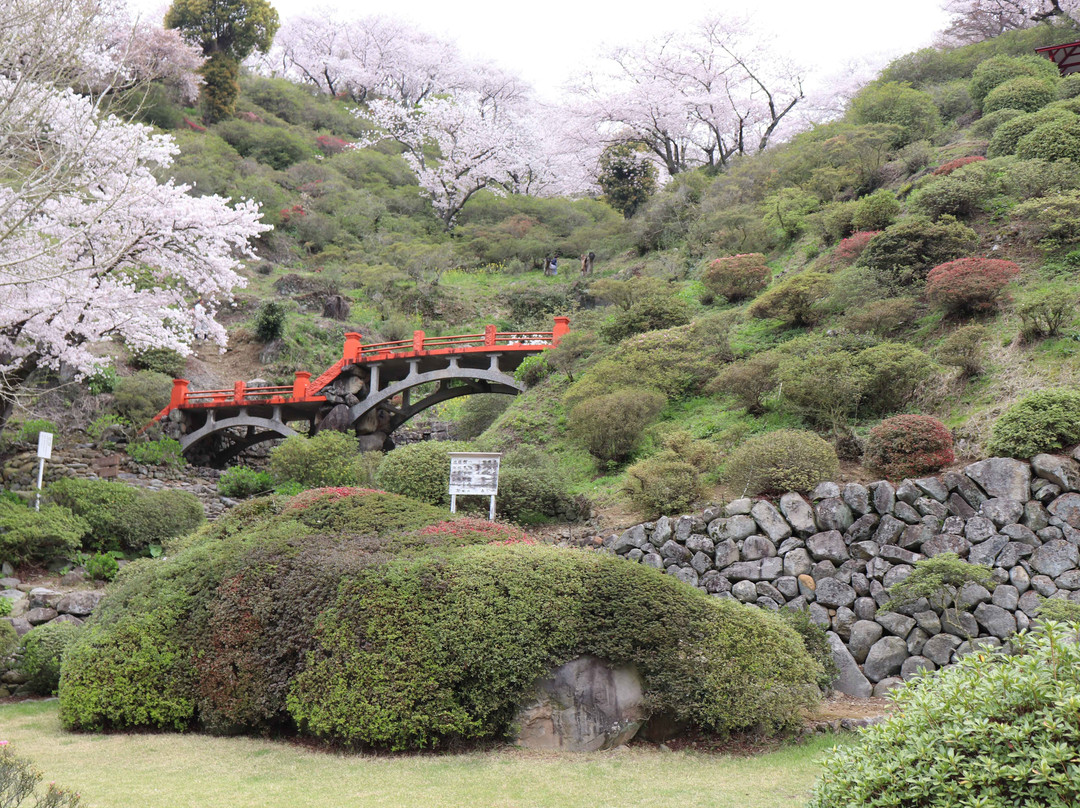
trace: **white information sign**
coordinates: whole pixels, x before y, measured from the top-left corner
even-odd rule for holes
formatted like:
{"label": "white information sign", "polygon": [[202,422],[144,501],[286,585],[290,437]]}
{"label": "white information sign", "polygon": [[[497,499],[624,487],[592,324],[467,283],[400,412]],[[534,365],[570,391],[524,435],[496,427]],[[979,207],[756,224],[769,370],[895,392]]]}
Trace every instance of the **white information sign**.
{"label": "white information sign", "polygon": [[37,457],[45,459],[51,459],[52,448],[53,444],[53,434],[46,432],[40,432],[38,442]]}
{"label": "white information sign", "polygon": [[475,495],[490,496],[489,518],[494,520],[495,498],[498,488],[499,463],[502,453],[466,452],[451,452],[449,455],[451,464],[449,486],[449,493],[451,497],[451,511],[456,513],[456,497],[460,495]]}

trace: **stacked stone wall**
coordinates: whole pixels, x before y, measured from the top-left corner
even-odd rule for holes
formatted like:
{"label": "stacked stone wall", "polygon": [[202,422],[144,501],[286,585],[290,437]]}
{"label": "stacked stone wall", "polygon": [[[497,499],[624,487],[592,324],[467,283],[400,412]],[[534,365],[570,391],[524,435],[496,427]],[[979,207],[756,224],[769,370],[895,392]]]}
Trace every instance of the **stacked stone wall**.
{"label": "stacked stone wall", "polygon": [[[976,647],[999,646],[1015,631],[1029,627],[1043,598],[1064,598],[1080,604],[1080,448],[1073,456],[1037,455],[1031,462],[994,457],[939,476],[894,482],[820,484],[808,498],[790,491],[776,500],[742,498],[699,514],[661,518],[606,537],[604,547],[628,560],[653,566],[709,593],[770,609],[804,609],[826,631],[841,673],[836,689],[857,696],[879,695],[917,673],[953,663]],[[971,583],[960,592],[961,610],[946,610],[924,599],[908,607],[885,612],[890,587],[910,575],[916,561],[948,552],[992,568],[996,585],[991,590]]]}

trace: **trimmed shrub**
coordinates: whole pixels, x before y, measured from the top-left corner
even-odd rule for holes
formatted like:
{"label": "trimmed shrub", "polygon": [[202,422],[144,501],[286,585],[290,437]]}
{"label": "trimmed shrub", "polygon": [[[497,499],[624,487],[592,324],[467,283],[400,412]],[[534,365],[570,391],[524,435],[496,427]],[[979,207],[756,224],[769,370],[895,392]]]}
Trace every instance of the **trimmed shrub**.
{"label": "trimmed shrub", "polygon": [[714,259],[702,275],[702,283],[708,293],[716,297],[723,297],[729,302],[737,302],[755,297],[768,286],[771,272],[762,253],[749,253]]}
{"label": "trimmed shrub", "polygon": [[985,161],[986,158],[982,156],[966,156],[968,157],[957,158],[946,162],[942,164],[931,173],[935,176],[947,176],[957,169],[975,162]]}
{"label": "trimmed shrub", "polygon": [[1054,121],[1042,124],[1018,140],[1015,150],[1016,155],[1022,159],[1040,159],[1048,161],[1069,160],[1075,163],[1080,163],[1080,119]]}
{"label": "trimmed shrub", "polygon": [[270,492],[273,487],[273,479],[267,471],[259,471],[241,466],[235,466],[225,471],[218,480],[217,487],[219,493],[224,496],[241,499]]}
{"label": "trimmed shrub", "polygon": [[1055,93],[1057,99],[1068,99],[1080,97],[1080,75],[1074,73],[1061,77]]}
{"label": "trimmed shrub", "polygon": [[119,548],[126,536],[125,527],[121,520],[123,515],[133,509],[142,492],[138,489],[123,483],[103,480],[88,480],[73,478],[65,478],[52,483],[47,490],[48,499],[60,506],[66,508],[85,521],[89,528],[86,543],[86,549],[99,551]]}
{"label": "trimmed shrub", "polygon": [[984,161],[978,161],[947,175],[934,180],[920,189],[909,198],[909,209],[923,214],[933,219],[947,215],[961,217],[970,217],[981,211],[1000,191],[1001,181],[998,174]]}
{"label": "trimmed shrub", "polygon": [[889,612],[927,600],[936,609],[958,611],[975,605],[961,600],[960,595],[965,586],[972,583],[992,591],[996,586],[993,570],[989,565],[970,563],[959,558],[958,554],[949,552],[916,561],[910,575],[893,584],[888,591],[889,601],[881,607]]}
{"label": "trimmed shrub", "polygon": [[527,387],[533,387],[549,376],[551,371],[547,363],[546,353],[539,354],[525,357],[514,372],[514,379]]}
{"label": "trimmed shrub", "polygon": [[128,502],[117,514],[117,522],[120,530],[123,547],[129,551],[142,552],[152,545],[159,545],[167,540],[185,535],[198,527],[205,519],[203,506],[196,496],[190,492],[177,490],[162,490],[141,493],[133,502]]}
{"label": "trimmed shrub", "polygon": [[831,808],[842,805],[873,805],[882,808],[905,808],[918,805],[973,806],[1067,805],[1076,803],[1079,791],[1070,776],[1072,751],[1080,744],[1080,731],[1075,722],[1061,720],[1080,699],[1080,647],[1075,640],[1076,626],[1052,624],[1040,631],[1010,637],[1011,653],[971,653],[949,668],[917,678],[894,692],[898,708],[883,722],[862,732],[860,743],[837,748],[826,759],[808,808]]}
{"label": "trimmed shrub", "polygon": [[1016,57],[1004,55],[998,55],[980,62],[975,68],[972,74],[969,90],[972,99],[980,109],[984,108],[984,101],[993,90],[1016,78],[1025,77],[1040,79],[1051,90],[1058,81],[1058,69],[1052,62],[1039,56],[1027,55]]}
{"label": "trimmed shrub", "polygon": [[960,368],[962,375],[967,379],[984,373],[986,345],[991,333],[986,327],[979,325],[969,325],[957,329],[943,341],[937,352],[938,359],[942,364]]}
{"label": "trimmed shrub", "polygon": [[361,459],[357,439],[351,435],[326,429],[312,437],[297,435],[288,438],[270,452],[268,471],[275,484],[296,483],[306,488],[330,486],[369,485],[371,480]]}
{"label": "trimmed shrub", "polygon": [[433,505],[446,505],[449,501],[450,452],[469,451],[469,445],[459,442],[425,441],[399,447],[388,453],[381,461],[374,476],[374,482],[379,488]]}
{"label": "trimmed shrub", "polygon": [[832,268],[850,266],[854,264],[862,254],[872,238],[878,234],[880,230],[872,230],[855,233],[839,242],[830,255],[828,261]]}
{"label": "trimmed shrub", "polygon": [[[0,658],[5,658],[10,654],[18,647],[19,637],[13,625],[7,621],[0,621]],[[6,617],[12,610],[11,600],[4,598],[0,598],[0,601],[7,603],[6,607],[0,602],[0,617]]]}
{"label": "trimmed shrub", "polygon": [[85,521],[66,508],[46,503],[37,511],[6,499],[0,499],[0,560],[19,565],[26,563],[43,563],[59,558],[66,558],[80,549],[82,539],[89,532],[89,527]]}
{"label": "trimmed shrub", "polygon": [[87,574],[92,580],[109,581],[113,580],[116,576],[119,570],[119,566],[117,561],[111,554],[105,553],[98,553],[87,560],[84,566]]}
{"label": "trimmed shrub", "polygon": [[1071,122],[1076,120],[1076,114],[1060,109],[1048,108],[1032,113],[1024,114],[1002,123],[995,129],[988,146],[987,155],[992,158],[1004,156],[1014,153],[1020,140],[1042,125],[1054,122]]}
{"label": "trimmed shrub", "polygon": [[1051,389],[1031,393],[1009,407],[995,422],[987,449],[991,455],[1027,458],[1039,453],[1052,452],[1080,442],[1080,392],[1064,389]]}
{"label": "trimmed shrub", "polygon": [[161,373],[173,378],[178,378],[183,376],[186,364],[186,357],[176,350],[165,348],[151,348],[136,352],[131,359],[132,365],[138,369]]}
{"label": "trimmed shrub", "polygon": [[280,338],[283,334],[286,315],[286,310],[283,304],[276,301],[270,300],[263,303],[256,314],[253,323],[256,335],[261,342],[268,343]]}
{"label": "trimmed shrub", "polygon": [[998,110],[975,121],[969,128],[971,135],[975,137],[987,139],[991,138],[999,126],[1006,122],[1022,116],[1026,114],[1018,110],[1011,110],[1003,109]]}
{"label": "trimmed shrub", "polygon": [[891,226],[870,241],[858,262],[880,273],[888,282],[903,286],[915,285],[922,282],[931,268],[950,260],[970,254],[978,245],[978,236],[975,231],[960,222],[952,221],[931,222],[923,219],[910,219]]}
{"label": "trimmed shrub", "polygon": [[757,299],[749,309],[749,315],[758,318],[775,318],[792,327],[803,327],[814,324],[821,317],[820,304],[828,295],[832,285],[830,277],[824,273],[813,271],[805,271],[782,281]]}
{"label": "trimmed shrub", "polygon": [[569,430],[572,437],[586,447],[593,456],[602,461],[619,462],[628,457],[636,447],[644,428],[665,406],[666,400],[663,395],[651,390],[639,388],[626,388],[582,402],[573,407],[569,415]]}
{"label": "trimmed shrub", "polygon": [[725,466],[724,477],[735,492],[741,495],[793,491],[807,492],[819,483],[835,476],[838,472],[838,459],[832,446],[815,434],[807,431],[783,429],[750,438],[732,452]]}
{"label": "trimmed shrub", "polygon": [[885,82],[869,84],[851,102],[849,116],[856,124],[893,124],[900,128],[892,146],[900,147],[913,142],[929,138],[939,127],[939,114],[931,94],[914,89],[905,83]]}
{"label": "trimmed shrub", "polygon": [[588,502],[570,494],[567,479],[548,455],[530,447],[521,447],[505,456],[500,467],[499,488],[496,503],[500,517],[526,524],[542,522],[550,518],[561,518],[568,521],[576,520],[588,512]]}
{"label": "trimmed shrub", "polygon": [[1015,303],[1015,310],[1022,323],[1022,336],[1027,340],[1057,336],[1065,326],[1074,321],[1077,305],[1080,300],[1080,288],[1067,282],[1058,281],[1043,285],[1031,291],[1023,293]]}
{"label": "trimmed shrub", "polygon": [[638,510],[651,516],[669,513],[680,513],[688,511],[701,494],[701,485],[698,471],[694,465],[681,458],[676,452],[666,451],[632,465],[627,469],[626,492],[631,501]]}
{"label": "trimmed shrub", "polygon": [[1029,200],[1015,207],[1012,213],[1013,220],[1021,224],[1019,231],[1031,239],[1041,241],[1043,247],[1049,249],[1068,246],[1080,240],[1080,191],[1072,190]]}
{"label": "trimmed shrub", "polygon": [[[439,747],[505,736],[518,704],[551,668],[584,654],[638,667],[651,708],[717,733],[754,728],[767,734],[798,725],[801,711],[814,702],[821,669],[777,615],[709,597],[661,572],[598,554],[522,544],[519,533],[478,520],[445,520],[445,513],[394,495],[312,493],[309,504],[242,505],[206,531],[168,560],[129,564],[65,658],[60,696],[61,719],[68,728],[195,727],[220,732],[298,732],[340,744],[397,749]],[[408,514],[415,527],[386,526],[386,513]]]}
{"label": "trimmed shrub", "polygon": [[985,98],[982,107],[985,114],[1004,109],[1016,109],[1025,112],[1034,112],[1054,100],[1054,89],[1050,84],[1037,78],[1021,76],[1007,81],[994,88]]}
{"label": "trimmed shrub", "polygon": [[18,668],[27,678],[26,684],[36,695],[53,696],[58,689],[63,655],[79,634],[80,625],[74,623],[53,621],[36,627],[24,635],[19,642],[23,655]]}
{"label": "trimmed shrub", "polygon": [[886,419],[872,429],[866,443],[864,463],[874,473],[895,480],[932,474],[955,461],[952,436],[948,429],[938,420],[929,416],[917,415],[900,415]]}
{"label": "trimmed shrub", "polygon": [[930,374],[933,368],[932,360],[923,352],[906,343],[887,342],[863,350],[854,357],[852,370],[860,368],[864,371],[865,377],[861,406],[873,412],[883,413],[894,412],[906,406],[912,399],[918,387]]}
{"label": "trimmed shrub", "polygon": [[730,365],[722,370],[708,387],[713,394],[730,395],[752,415],[761,415],[766,411],[765,400],[767,396],[775,391],[777,384],[776,373],[781,360],[774,352],[763,352],[754,355],[748,360]]}
{"label": "trimmed shrub", "polygon": [[840,673],[827,638],[826,630],[813,621],[807,609],[782,608],[778,613],[787,625],[799,635],[807,652],[821,667],[821,675],[816,683],[822,692],[828,692]]}
{"label": "trimmed shrub", "polygon": [[890,337],[898,334],[912,326],[917,316],[917,308],[915,300],[909,297],[899,297],[871,302],[857,309],[846,316],[845,323],[854,332],[864,334],[873,334],[880,337]]}
{"label": "trimmed shrub", "polygon": [[689,323],[691,318],[688,304],[680,298],[669,295],[654,295],[634,302],[629,309],[619,311],[612,315],[600,326],[599,333],[602,339],[610,343],[616,343],[636,334],[681,326]]}
{"label": "trimmed shrub", "polygon": [[154,440],[130,442],[125,448],[126,453],[137,463],[144,465],[164,466],[174,468],[178,468],[186,464],[186,460],[183,455],[181,444],[173,438],[163,437]]}
{"label": "trimmed shrub", "polygon": [[852,227],[858,231],[879,231],[884,229],[895,221],[901,210],[901,205],[892,192],[885,189],[880,189],[858,201],[852,219]]}
{"label": "trimmed shrub", "polygon": [[139,371],[131,376],[118,379],[114,387],[115,406],[118,412],[136,426],[140,427],[146,424],[164,408],[169,402],[173,385],[170,377],[164,374],[152,371]]}
{"label": "trimmed shrub", "polygon": [[931,303],[950,316],[967,316],[992,312],[1000,306],[1005,288],[1019,273],[1020,269],[1015,263],[1006,260],[972,257],[959,259],[939,265],[929,272],[927,279],[927,296]]}

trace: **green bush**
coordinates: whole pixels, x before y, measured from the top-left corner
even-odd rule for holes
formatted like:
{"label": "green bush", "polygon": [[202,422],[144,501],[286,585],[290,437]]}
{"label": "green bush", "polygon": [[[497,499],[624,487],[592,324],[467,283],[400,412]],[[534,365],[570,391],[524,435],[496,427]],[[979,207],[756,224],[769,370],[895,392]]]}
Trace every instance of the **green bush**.
{"label": "green bush", "polygon": [[597,459],[607,462],[618,462],[627,458],[636,447],[645,426],[665,407],[666,401],[662,394],[644,388],[625,388],[576,404],[569,414],[569,430],[572,437],[583,445]]}
{"label": "green bush", "polygon": [[552,369],[548,366],[546,353],[525,357],[514,373],[515,380],[527,387],[532,387],[539,383],[549,375]]}
{"label": "green bush", "polygon": [[994,424],[991,438],[987,445],[987,451],[992,455],[1027,458],[1039,453],[1052,452],[1080,442],[1080,392],[1066,389],[1051,389],[1031,393],[1009,407]]}
{"label": "green bush", "polygon": [[283,334],[286,315],[286,310],[283,304],[276,301],[271,300],[264,302],[256,313],[253,324],[257,338],[262,342],[267,343],[281,338]]}
{"label": "green bush", "polygon": [[990,338],[990,331],[983,325],[968,325],[960,328],[952,333],[943,341],[938,350],[937,357],[942,364],[960,368],[963,376],[969,378],[982,374],[985,369],[986,346]]}
{"label": "green bush", "polygon": [[1065,281],[1057,281],[1045,284],[1019,295],[1015,303],[1015,310],[1022,323],[1022,335],[1027,340],[1044,338],[1056,336],[1075,319],[1077,303],[1080,302],[1080,288]]}
{"label": "green bush", "polygon": [[750,253],[731,256],[717,259],[711,262],[700,278],[707,294],[713,297],[721,297],[730,302],[737,302],[755,297],[767,287],[771,274],[764,255],[757,253]]}
{"label": "green bush", "polygon": [[651,516],[656,515],[682,513],[688,511],[703,492],[698,472],[694,465],[683,459],[675,452],[666,451],[632,465],[627,469],[626,482],[626,492],[634,506],[640,511]]}
{"label": "green bush", "polygon": [[865,384],[860,404],[863,409],[878,413],[896,412],[906,406],[914,396],[920,384],[929,377],[933,369],[933,362],[925,353],[906,343],[887,342],[859,351],[854,360],[854,367],[865,372]]}
{"label": "green bush", "polygon": [[1075,805],[1080,791],[1071,775],[1073,750],[1080,744],[1080,733],[1075,722],[1061,720],[1080,702],[1080,647],[1075,640],[1076,627],[1050,623],[1040,632],[1012,637],[1013,654],[971,653],[954,666],[916,679],[894,693],[898,708],[883,722],[863,732],[859,743],[836,748],[825,761],[824,771],[814,789],[809,808],[864,805],[897,808],[916,806],[972,806]]}
{"label": "green bush", "polygon": [[[38,784],[43,778],[42,772],[31,765],[30,761],[16,756],[10,746],[0,747],[0,795],[5,799],[4,808],[18,808],[23,805],[30,806],[25,801],[33,795]],[[78,808],[81,803],[80,795],[74,792],[57,786],[54,782],[49,782],[44,794],[39,794],[35,797],[34,808]]]}
{"label": "green bush", "polygon": [[852,218],[852,225],[855,231],[881,231],[893,223],[901,211],[901,207],[899,202],[891,191],[885,189],[881,189],[860,200],[855,208]]}
{"label": "green bush", "polygon": [[974,137],[984,138],[988,139],[992,137],[998,127],[1007,122],[1025,114],[1019,110],[1015,110],[1001,109],[982,117],[970,126],[969,130]]}
{"label": "green bush", "polygon": [[939,126],[939,113],[931,95],[898,82],[871,83],[851,101],[849,116],[857,124],[892,124],[899,127],[898,134],[892,145],[898,147],[931,137]]}
{"label": "green bush", "polygon": [[935,473],[955,461],[952,435],[940,421],[929,416],[917,415],[900,415],[885,420],[872,429],[866,443],[864,463],[873,472],[894,480],[900,480],[911,477],[920,477]]}
{"label": "green bush", "polygon": [[972,253],[978,245],[978,236],[975,231],[960,222],[943,220],[936,223],[921,219],[908,219],[891,226],[872,239],[860,257],[859,263],[878,272],[887,283],[905,286],[921,283],[932,267]]}
{"label": "green bush", "polygon": [[827,274],[815,271],[805,271],[784,280],[760,296],[751,306],[748,311],[751,316],[758,318],[775,318],[792,327],[802,327],[814,324],[821,316],[820,304],[828,295],[832,286],[832,280]]}
{"label": "green bush", "polygon": [[374,481],[379,488],[433,505],[445,505],[450,501],[448,492],[450,468],[449,452],[469,451],[469,445],[461,442],[425,441],[399,447],[390,452],[383,458],[376,471]]}
{"label": "green bush", "polygon": [[764,492],[808,491],[821,482],[836,476],[838,472],[838,459],[832,446],[812,432],[784,429],[752,437],[735,449],[728,458],[724,472],[725,479],[738,495],[757,494]]}
{"label": "green bush", "polygon": [[196,529],[205,519],[203,506],[195,495],[187,491],[173,490],[141,492],[135,500],[126,503],[118,510],[117,517],[123,547],[129,551],[141,552],[153,545],[159,545],[170,539],[182,536]]}
{"label": "green bush", "polygon": [[993,158],[1000,157],[1014,153],[1020,140],[1042,125],[1054,122],[1068,123],[1076,120],[1076,115],[1066,110],[1052,108],[1048,108],[1032,113],[1024,114],[1002,123],[995,129],[988,146],[987,152],[988,156]]}
{"label": "green bush", "polygon": [[583,499],[570,494],[568,481],[553,459],[543,452],[525,446],[506,455],[500,469],[499,486],[496,504],[500,517],[524,524],[535,523],[556,518],[566,521],[574,521],[588,514],[589,504]]}
{"label": "green bush", "polygon": [[155,440],[137,441],[129,443],[125,448],[126,453],[137,463],[144,465],[164,466],[171,468],[178,468],[186,464],[181,444],[173,438],[162,437]]}
{"label": "green bush", "polygon": [[176,350],[165,348],[152,348],[142,350],[134,353],[131,360],[134,367],[140,369],[164,374],[172,378],[178,378],[183,376],[186,364],[186,357]]}
{"label": "green bush", "polygon": [[1054,88],[1042,79],[1026,76],[1021,76],[998,85],[983,100],[983,112],[988,114],[1003,109],[1014,109],[1029,113],[1037,110],[1054,100]]}
{"label": "green bush", "polygon": [[1080,623],[1080,604],[1060,598],[1048,598],[1041,601],[1037,608],[1037,615],[1041,621],[1053,621],[1061,623]]}
{"label": "green bush", "polygon": [[134,425],[140,427],[146,424],[169,403],[173,386],[172,379],[164,374],[151,371],[139,371],[131,376],[118,379],[114,388],[115,406],[120,415],[126,418]]}
{"label": "green bush", "polygon": [[314,144],[304,136],[284,128],[235,120],[220,124],[214,131],[231,145],[242,155],[280,170],[314,156],[315,152]]}
{"label": "green bush", "polygon": [[934,219],[949,215],[963,218],[970,217],[982,211],[999,190],[1000,183],[993,169],[987,166],[984,161],[979,161],[939,177],[911,196],[911,209]]}
{"label": "green bush", "polygon": [[1068,99],[1080,97],[1080,75],[1073,73],[1062,77],[1057,86],[1055,96],[1059,99]]}
{"label": "green bush", "polygon": [[1019,139],[1015,149],[1016,155],[1022,159],[1040,159],[1048,161],[1069,160],[1075,163],[1080,163],[1080,118],[1071,120],[1061,120],[1044,123]]}
{"label": "green bush", "polygon": [[20,644],[23,654],[19,667],[20,671],[27,676],[27,686],[35,693],[46,696],[54,695],[59,685],[62,660],[65,652],[79,634],[79,624],[53,621],[36,627],[21,637]]}
{"label": "green bush", "polygon": [[85,521],[89,529],[84,543],[85,549],[100,551],[120,548],[126,537],[126,528],[122,521],[123,515],[136,507],[141,491],[135,487],[119,482],[65,478],[51,484],[47,490],[48,499],[60,506],[66,508]]}
{"label": "green bush", "polygon": [[474,395],[466,398],[461,413],[456,422],[454,434],[464,440],[472,440],[484,432],[510,405],[514,401],[514,396],[504,395]]}
{"label": "green bush", "polygon": [[[13,625],[7,621],[0,621],[0,659],[3,659],[10,655],[18,646],[19,637]],[[0,605],[0,617],[6,617],[12,610],[11,600],[4,598],[0,598],[0,600],[7,602],[7,606]]]}
{"label": "green bush", "polygon": [[242,499],[269,492],[273,487],[273,479],[267,471],[259,471],[241,466],[235,466],[225,471],[219,479],[217,484],[218,492],[224,496]]}
{"label": "green bush", "polygon": [[326,430],[318,433],[313,437],[298,435],[288,438],[270,452],[268,471],[275,484],[297,483],[307,488],[330,486],[369,485],[371,481],[367,465],[362,460],[356,438],[341,432]]}
{"label": "green bush", "polygon": [[27,563],[43,563],[59,558],[65,558],[79,550],[83,538],[89,531],[88,523],[67,509],[57,505],[45,504],[37,511],[7,500],[0,500],[0,561],[6,561],[16,565]]}
{"label": "green bush", "polygon": [[1016,206],[1012,213],[1013,220],[1020,225],[1019,230],[1030,239],[1041,241],[1043,246],[1048,249],[1069,246],[1080,241],[1080,191],[1072,190],[1033,199]]}
{"label": "green bush", "polygon": [[766,408],[765,399],[776,390],[777,382],[776,374],[781,361],[777,353],[769,351],[756,354],[745,361],[729,365],[721,371],[709,386],[709,391],[722,395],[730,395],[752,415],[762,415]]}
{"label": "green bush", "polygon": [[914,324],[917,314],[917,306],[915,300],[909,297],[899,297],[869,302],[850,312],[845,318],[845,323],[852,331],[862,334],[873,334],[879,337],[891,337],[903,332]]}
{"label": "green bush", "polygon": [[996,55],[979,63],[972,72],[969,90],[972,99],[980,108],[985,110],[984,102],[993,90],[1017,78],[1025,77],[1038,79],[1052,91],[1058,80],[1058,71],[1055,65],[1047,59],[1032,54],[1018,57],[1003,55]]}
{"label": "green bush", "polygon": [[806,609],[794,609],[784,608],[777,613],[789,627],[799,635],[807,652],[821,667],[821,674],[817,683],[822,692],[828,692],[840,673],[827,638],[825,629],[815,623]]}
{"label": "green bush", "polygon": [[59,429],[56,424],[48,419],[39,418],[27,420],[20,425],[16,435],[16,440],[21,442],[37,444],[40,432],[46,432],[57,436]]}
{"label": "green bush", "polygon": [[98,553],[87,560],[84,566],[87,574],[94,580],[109,581],[113,580],[116,576],[119,570],[119,566],[117,560],[111,555],[107,553]]}
{"label": "green bush", "polygon": [[613,314],[600,326],[599,333],[602,339],[610,343],[616,343],[636,334],[687,325],[691,320],[688,304],[680,298],[669,295],[655,295],[636,301],[626,310],[620,310]]}
{"label": "green bush", "polygon": [[814,703],[820,669],[779,617],[732,602],[721,602],[651,569],[610,557],[562,548],[506,545],[516,534],[481,520],[445,520],[446,513],[391,494],[313,490],[292,500],[258,499],[236,508],[167,559],[127,565],[64,660],[59,708],[64,725],[72,729],[199,728],[219,732],[298,732],[338,743],[400,749],[437,746],[504,737],[518,705],[551,668],[585,653],[639,668],[650,707],[717,733],[748,729],[769,733],[798,725],[801,710]]}

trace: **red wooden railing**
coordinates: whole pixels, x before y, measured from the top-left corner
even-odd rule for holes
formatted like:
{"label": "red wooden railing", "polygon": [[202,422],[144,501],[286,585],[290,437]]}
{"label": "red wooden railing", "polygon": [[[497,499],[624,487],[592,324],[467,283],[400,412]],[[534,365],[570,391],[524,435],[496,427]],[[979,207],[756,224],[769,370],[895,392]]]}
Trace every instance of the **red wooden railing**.
{"label": "red wooden railing", "polygon": [[372,363],[393,359],[476,353],[534,352],[558,345],[562,337],[569,332],[569,318],[556,316],[553,331],[519,332],[497,332],[495,325],[488,325],[482,333],[428,338],[423,331],[414,331],[413,339],[363,345],[361,333],[346,333],[342,358],[313,381],[309,372],[297,371],[293,385],[249,387],[242,381],[237,381],[231,389],[190,391],[188,379],[174,379],[170,402],[153,420],[161,420],[173,409],[236,406],[259,403],[276,404],[326,401],[317,392],[338,377],[343,369],[349,365]]}

